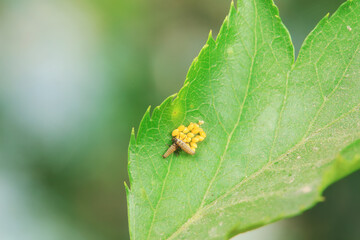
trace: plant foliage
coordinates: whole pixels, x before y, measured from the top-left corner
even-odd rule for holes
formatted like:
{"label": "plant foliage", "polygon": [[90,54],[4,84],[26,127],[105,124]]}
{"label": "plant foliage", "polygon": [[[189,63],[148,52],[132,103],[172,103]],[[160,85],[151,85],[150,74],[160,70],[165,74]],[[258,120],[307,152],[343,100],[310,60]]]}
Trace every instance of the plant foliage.
{"label": "plant foliage", "polygon": [[[131,189],[127,189],[130,231],[131,239],[227,239],[234,235],[286,217],[297,215],[322,200],[322,192],[328,185],[360,168],[360,22],[360,0],[346,1],[331,17],[324,17],[306,39],[295,62],[293,46],[288,32],[279,18],[278,10],[271,0],[240,0],[236,9],[233,4],[216,39],[210,35],[207,42],[191,66],[184,85],[177,95],[168,98],[150,114],[149,108],[142,120],[136,137],[132,131],[129,149],[129,170]],[[186,125],[199,120],[205,120],[203,127],[208,137],[199,146],[194,156],[183,153],[163,159],[162,155],[171,141],[171,131],[182,124]]]}

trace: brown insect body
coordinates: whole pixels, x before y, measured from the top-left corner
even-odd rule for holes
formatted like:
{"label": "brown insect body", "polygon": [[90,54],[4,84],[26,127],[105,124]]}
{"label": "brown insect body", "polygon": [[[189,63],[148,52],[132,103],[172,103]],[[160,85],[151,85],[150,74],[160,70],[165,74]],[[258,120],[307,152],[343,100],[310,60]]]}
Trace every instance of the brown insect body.
{"label": "brown insect body", "polygon": [[168,149],[162,157],[165,158],[167,157],[175,151],[176,151],[178,147],[176,143],[173,143]]}
{"label": "brown insect body", "polygon": [[179,139],[174,137],[172,140],[173,143],[168,149],[162,157],[165,158],[172,154],[174,152],[180,147],[183,151],[191,155],[194,155],[195,153],[186,143]]}
{"label": "brown insect body", "polygon": [[173,138],[173,142],[184,151],[189,154],[192,155],[196,154],[194,153],[196,152],[192,150],[186,143],[179,139],[175,138]]}

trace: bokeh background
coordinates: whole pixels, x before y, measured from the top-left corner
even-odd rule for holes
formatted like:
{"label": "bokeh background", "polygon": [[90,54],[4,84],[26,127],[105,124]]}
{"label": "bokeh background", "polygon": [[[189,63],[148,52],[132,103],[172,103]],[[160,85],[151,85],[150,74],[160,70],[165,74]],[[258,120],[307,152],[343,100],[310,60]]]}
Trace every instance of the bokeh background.
{"label": "bokeh background", "polygon": [[[23,0],[0,0],[0,239],[11,240],[128,239],[127,215],[124,183],[127,179],[127,149],[131,128],[137,127],[148,105],[157,106],[168,96],[181,88],[190,64],[206,41],[210,28],[216,35],[229,9],[231,0]],[[331,187],[325,193],[326,201],[300,216],[282,221],[242,235],[236,239],[360,239],[360,190],[360,174],[356,173]],[[297,52],[305,37],[327,12],[333,13],[343,0],[276,0],[281,17],[291,33]]]}

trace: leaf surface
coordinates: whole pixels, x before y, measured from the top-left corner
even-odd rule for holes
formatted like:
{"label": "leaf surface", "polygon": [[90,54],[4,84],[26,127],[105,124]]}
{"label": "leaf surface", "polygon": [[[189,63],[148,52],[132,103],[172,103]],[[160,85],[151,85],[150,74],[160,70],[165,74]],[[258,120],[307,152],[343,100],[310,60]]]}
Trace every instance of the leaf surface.
{"label": "leaf surface", "polygon": [[[208,41],[190,67],[184,86],[176,96],[171,96],[154,110],[150,118],[150,107],[142,120],[136,137],[132,131],[129,149],[129,171],[131,190],[127,188],[130,232],[131,239],[227,239],[237,234],[283,218],[298,214],[322,200],[321,193],[328,185],[360,168],[360,47],[359,0],[349,1],[343,4],[332,17],[324,17],[306,39],[300,51],[298,59],[294,63],[294,50],[289,34],[279,18],[278,11],[271,0],[241,0],[236,9],[232,6],[215,41],[210,34]],[[171,131],[182,124],[186,125],[200,120],[206,121],[202,127],[208,135],[205,141],[201,143],[194,156],[181,152],[179,156],[173,155],[165,159],[161,157],[171,140]]]}

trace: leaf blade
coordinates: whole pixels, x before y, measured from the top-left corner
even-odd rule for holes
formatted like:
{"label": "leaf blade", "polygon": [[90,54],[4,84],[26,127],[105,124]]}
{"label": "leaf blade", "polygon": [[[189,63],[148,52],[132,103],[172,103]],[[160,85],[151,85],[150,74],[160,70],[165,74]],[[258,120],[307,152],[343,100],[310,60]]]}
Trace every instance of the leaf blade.
{"label": "leaf blade", "polygon": [[[173,101],[173,95],[155,109],[151,118],[148,110],[141,123],[136,141],[131,143],[132,154],[130,158],[129,168],[132,178],[129,198],[129,219],[137,219],[135,223],[130,220],[131,239],[222,239],[287,216],[295,215],[321,200],[320,193],[332,180],[329,176],[345,176],[358,167],[356,157],[351,167],[340,174],[327,174],[337,158],[338,153],[360,137],[360,131],[356,121],[360,121],[356,115],[360,99],[353,96],[351,102],[345,101],[346,109],[350,108],[345,118],[348,122],[348,129],[342,132],[342,138],[332,136],[330,130],[323,136],[315,135],[332,125],[340,113],[331,115],[324,101],[329,94],[334,94],[329,85],[342,86],[337,73],[330,82],[332,75],[326,74],[326,62],[313,57],[319,52],[319,59],[344,53],[332,50],[338,48],[336,40],[327,42],[318,37],[325,32],[331,36],[331,20],[342,30],[338,19],[352,11],[356,12],[359,1],[344,4],[329,21],[326,16],[306,40],[294,66],[294,52],[289,35],[278,16],[278,11],[271,1],[245,0],[239,2],[237,11],[232,5],[229,15],[225,20],[216,41],[210,36],[206,44],[191,66],[184,86]],[[172,156],[165,161],[160,157],[165,150],[164,146],[170,139],[169,133],[179,125],[200,120],[205,120],[208,138],[201,145],[194,158],[182,154],[176,158]],[[323,148],[321,141],[334,137],[335,148],[330,144]],[[355,89],[360,89],[354,82],[356,71],[352,70],[354,75],[347,80],[355,85]],[[320,67],[307,69],[314,59]],[[356,30],[359,23],[351,21],[352,29]],[[337,130],[344,130],[342,121]],[[359,42],[354,33],[352,40]],[[355,3],[352,10],[346,8]],[[330,45],[331,53],[325,52]],[[307,145],[313,149],[308,153]],[[328,47],[320,46],[323,41]],[[347,54],[354,52],[349,48]]]}

